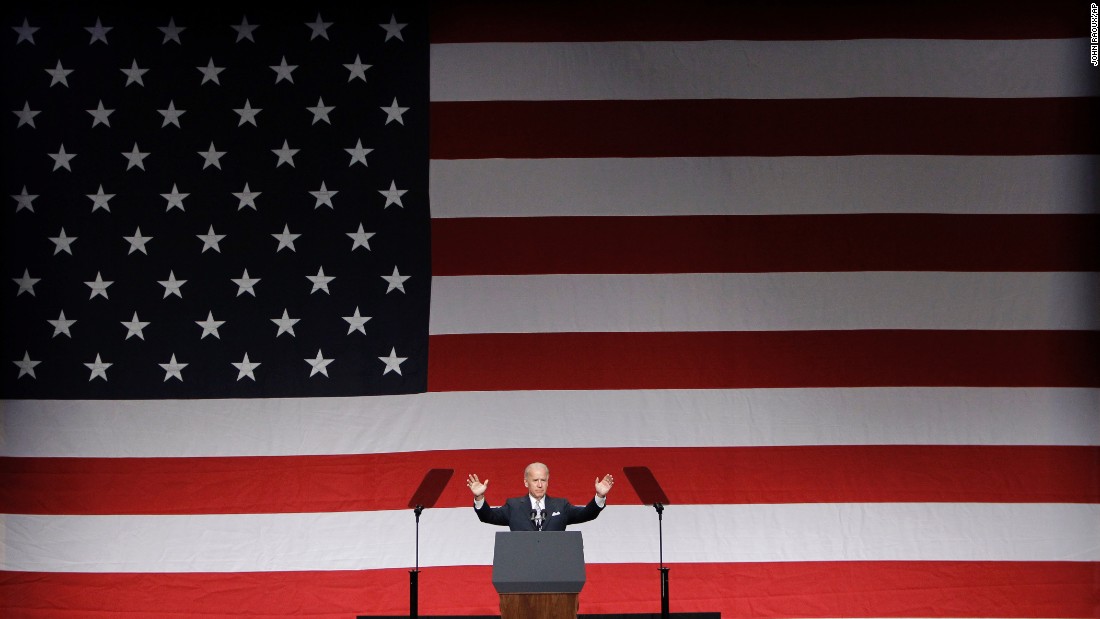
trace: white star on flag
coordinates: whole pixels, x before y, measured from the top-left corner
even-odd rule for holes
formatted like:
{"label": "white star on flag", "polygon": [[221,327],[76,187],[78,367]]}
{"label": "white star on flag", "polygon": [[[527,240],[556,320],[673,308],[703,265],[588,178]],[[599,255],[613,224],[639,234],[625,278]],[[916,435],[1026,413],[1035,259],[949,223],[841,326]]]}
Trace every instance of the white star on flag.
{"label": "white star on flag", "polygon": [[378,25],[386,31],[385,41],[388,41],[393,38],[403,41],[403,37],[400,31],[408,24],[402,23],[397,23],[395,15],[391,14],[391,19],[389,23]]}
{"label": "white star on flag", "polygon": [[168,202],[166,209],[166,211],[170,210],[173,208],[179,208],[182,212],[184,209],[183,200],[189,196],[189,193],[182,193],[178,191],[176,184],[173,184],[171,193],[161,194]]}
{"label": "white star on flag", "polygon": [[389,107],[381,107],[382,110],[386,112],[387,116],[385,123],[387,125],[392,121],[396,121],[400,124],[404,125],[403,114],[410,108],[398,106],[396,96]]}
{"label": "white star on flag", "polygon": [[247,98],[243,108],[235,108],[234,111],[240,116],[240,120],[237,126],[242,126],[246,123],[252,124],[254,126],[258,126],[256,120],[256,115],[263,109],[259,108],[252,108],[248,99]]}
{"label": "white star on flag", "polygon": [[293,84],[292,72],[297,68],[297,65],[288,65],[285,56],[283,56],[280,65],[274,65],[269,67],[276,72],[276,78],[275,82],[276,84],[285,79],[285,80]]}
{"label": "white star on flag", "polygon": [[238,285],[238,290],[236,296],[240,296],[244,293],[248,293],[255,297],[256,293],[253,287],[262,280],[259,278],[252,278],[249,276],[247,268],[244,270],[241,278],[232,279],[230,280]]}
{"label": "white star on flag", "polygon": [[130,153],[123,152],[122,155],[128,159],[128,164],[126,169],[129,170],[134,167],[137,167],[145,171],[144,163],[144,159],[148,157],[150,153],[146,152],[140,152],[136,141],[133,148]]}
{"label": "white star on flag", "polygon": [[40,111],[30,109],[29,102],[25,102],[23,110],[13,110],[13,113],[17,115],[19,119],[17,126],[17,128],[21,127],[26,124],[35,129],[34,117],[41,113]]}
{"label": "white star on flag", "polygon": [[333,276],[326,276],[323,271],[323,267],[320,267],[316,276],[306,276],[313,284],[311,294],[320,290],[324,291],[327,294],[331,294],[328,288],[328,284],[336,278]]}
{"label": "white star on flag", "polygon": [[127,76],[126,87],[133,83],[136,83],[141,86],[144,86],[143,75],[149,71],[149,69],[140,68],[137,63],[136,59],[134,59],[130,68],[128,69],[124,68],[120,70]]}
{"label": "white star on flag", "polygon": [[174,105],[174,101],[170,101],[167,109],[159,109],[158,111],[163,117],[162,128],[166,127],[170,124],[174,125],[178,128],[181,128],[179,120],[182,114],[186,113],[186,110],[177,110]]}
{"label": "white star on flag", "polygon": [[360,313],[359,307],[357,306],[352,316],[341,317],[349,323],[348,335],[355,331],[358,331],[366,335],[365,327],[365,323],[372,318],[369,316],[361,316]]}
{"label": "white star on flag", "polygon": [[89,299],[95,298],[97,296],[101,296],[105,299],[109,299],[107,292],[107,288],[115,282],[111,281],[107,281],[103,280],[100,272],[97,272],[95,281],[83,282],[90,287],[91,291]]}
{"label": "white star on flag", "polygon": [[405,293],[403,283],[412,276],[401,276],[396,265],[391,276],[380,276],[389,283],[386,292],[387,294],[395,289]]}
{"label": "white star on flag", "polygon": [[271,235],[279,242],[276,253],[284,248],[289,248],[292,252],[296,251],[294,245],[294,241],[302,235],[290,233],[288,224],[285,224],[282,233]]}
{"label": "white star on flag", "polygon": [[403,357],[397,357],[396,355],[395,348],[391,348],[390,354],[386,357],[379,357],[379,359],[385,363],[385,367],[383,371],[383,375],[393,371],[400,375],[402,374],[400,366],[407,358]]}
{"label": "white star on flag", "polygon": [[349,167],[357,163],[362,163],[365,167],[369,166],[365,156],[374,150],[372,149],[362,147],[362,140],[358,138],[356,147],[344,150],[351,156]]}
{"label": "white star on flag", "polygon": [[87,194],[87,197],[93,201],[92,212],[102,209],[110,213],[109,200],[115,196],[115,194],[105,194],[101,183],[96,194]]}
{"label": "white star on flag", "polygon": [[235,42],[239,42],[246,39],[250,41],[255,42],[253,35],[254,30],[260,26],[256,25],[252,25],[248,23],[247,16],[243,17],[240,25],[235,25],[231,26],[238,34]]}
{"label": "white star on flag", "polygon": [[34,285],[42,279],[40,278],[31,278],[29,274],[29,270],[25,269],[22,278],[12,278],[17,283],[19,287],[16,295],[17,297],[27,291],[31,296],[35,296]]}
{"label": "white star on flag", "polygon": [[288,164],[291,167],[295,167],[293,156],[298,153],[300,149],[291,149],[286,139],[281,149],[272,149],[272,152],[276,154],[278,158],[276,165],[277,168],[284,163]]}
{"label": "white star on flag", "polygon": [[208,249],[212,249],[219,253],[221,253],[219,242],[227,236],[223,234],[221,235],[215,233],[213,225],[211,225],[207,234],[196,235],[199,239],[203,241],[203,247],[200,253],[205,253]]}
{"label": "white star on flag", "polygon": [[114,28],[112,27],[106,27],[102,25],[101,19],[97,17],[95,26],[85,28],[91,35],[90,46],[98,41],[102,41],[105,45],[109,44],[106,37],[107,33]]}
{"label": "white star on flag", "polygon": [[168,26],[158,27],[165,35],[162,44],[167,44],[170,40],[182,45],[180,38],[180,34],[187,28],[175,25],[174,17],[169,20]]}
{"label": "white star on flag", "polygon": [[20,370],[17,378],[21,378],[25,375],[28,375],[32,378],[37,378],[33,369],[42,362],[40,361],[31,359],[28,351],[25,351],[23,359],[14,361],[12,362],[18,366]]}
{"label": "white star on flag", "polygon": [[135,251],[139,251],[144,254],[148,255],[145,245],[154,237],[150,236],[143,236],[139,227],[137,227],[133,236],[129,236],[123,237],[126,241],[130,243],[130,250],[126,253],[131,254]]}
{"label": "white star on flag", "polygon": [[216,151],[213,141],[206,152],[198,151],[198,154],[204,158],[203,170],[210,166],[212,166],[221,169],[220,161],[221,157],[225,155],[227,151]]}
{"label": "white star on flag", "polygon": [[175,354],[172,354],[170,361],[167,363],[157,364],[166,371],[164,381],[174,378],[182,382],[183,381],[182,370],[189,364],[177,362]]}
{"label": "white star on flag", "polygon": [[46,319],[54,328],[53,338],[63,334],[67,336],[71,339],[72,335],[69,328],[78,321],[74,319],[72,320],[66,318],[64,310],[60,310],[58,319],[54,320]]}
{"label": "white star on flag", "polygon": [[28,194],[26,185],[24,185],[20,194],[12,194],[11,197],[16,200],[17,204],[16,210],[17,214],[21,210],[25,209],[34,212],[33,204],[33,200],[39,196],[37,195]]}
{"label": "white star on flag", "polygon": [[13,28],[18,34],[16,45],[17,45],[25,41],[33,45],[35,44],[33,35],[40,28],[30,26],[27,18],[24,18],[22,25],[13,27]]}
{"label": "white star on flag", "polygon": [[290,318],[286,309],[285,308],[281,318],[271,319],[278,327],[278,329],[275,337],[278,337],[284,333],[287,333],[293,337],[297,337],[294,331],[294,325],[301,319]]}
{"label": "white star on flag", "polygon": [[395,182],[391,180],[391,184],[388,190],[378,190],[386,198],[386,202],[383,208],[387,208],[389,205],[394,204],[403,208],[401,198],[408,190],[397,189]]}
{"label": "white star on flag", "polygon": [[200,84],[201,86],[209,81],[215,82],[214,83],[220,86],[219,74],[226,69],[223,67],[215,67],[213,59],[211,57],[206,67],[195,67],[204,75]]}
{"label": "white star on flag", "polygon": [[255,380],[254,370],[262,364],[258,362],[252,362],[249,360],[248,353],[246,352],[241,362],[234,362],[231,364],[239,370],[237,379],[238,381],[246,377]]}
{"label": "white star on flag", "polygon": [[174,271],[170,271],[169,279],[157,282],[165,288],[164,294],[162,298],[166,298],[171,295],[174,295],[182,299],[181,286],[188,282],[185,280],[177,280],[174,275]]}
{"label": "white star on flag", "polygon": [[89,381],[93,380],[98,377],[103,379],[106,383],[108,379],[106,375],[106,370],[113,364],[102,361],[101,356],[98,352],[93,363],[85,363],[84,365],[91,370]]}
{"label": "white star on flag", "polygon": [[246,206],[254,210],[258,210],[256,205],[255,200],[262,192],[252,192],[247,181],[242,192],[234,192],[232,195],[237,198],[240,202],[238,206],[238,210],[243,210]]}
{"label": "white star on flag", "polygon": [[342,65],[349,70],[349,74],[348,83],[356,79],[361,79],[364,83],[366,80],[365,71],[373,66],[369,64],[363,64],[360,59],[360,55],[357,54],[354,63]]}
{"label": "white star on flag", "polygon": [[92,126],[93,128],[100,124],[110,127],[109,117],[115,110],[105,108],[102,100],[99,100],[97,108],[93,110],[86,110],[93,118]]}
{"label": "white star on flag", "polygon": [[319,373],[328,377],[327,366],[332,363],[335,359],[327,359],[322,356],[322,351],[319,349],[316,357],[312,359],[307,358],[305,361],[310,364],[311,368],[310,376],[313,376]]}
{"label": "white star on flag", "polygon": [[203,321],[196,321],[196,324],[202,328],[202,333],[199,340],[203,339],[209,335],[213,335],[215,338],[220,339],[220,335],[218,329],[227,322],[215,320],[212,314],[209,310],[207,319]]}
{"label": "white star on flag", "polygon": [[54,255],[56,255],[63,251],[71,255],[72,255],[71,245],[79,237],[70,237],[66,235],[64,227],[62,227],[58,237],[48,237],[55,245]]}
{"label": "white star on flag", "polygon": [[334,108],[334,106],[324,106],[323,98],[319,97],[318,102],[316,106],[307,106],[307,108],[313,115],[312,124],[316,124],[318,122],[323,120],[326,123],[332,125],[328,115]]}
{"label": "white star on flag", "polygon": [[74,70],[68,70],[64,69],[60,60],[58,61],[55,69],[44,69],[51,75],[52,79],[50,85],[51,87],[59,83],[68,88],[67,77],[68,75],[74,72]]}
{"label": "white star on flag", "polygon": [[324,22],[319,12],[314,23],[305,23],[310,28],[311,32],[310,40],[313,40],[319,36],[327,40],[329,39],[327,30],[332,24],[332,22]]}
{"label": "white star on flag", "polygon": [[333,209],[334,207],[332,199],[338,192],[338,190],[328,190],[324,181],[322,181],[319,191],[310,191],[309,193],[316,198],[314,209],[318,208],[323,205],[326,205]]}
{"label": "white star on flag", "polygon": [[136,311],[135,311],[131,320],[129,321],[123,321],[120,323],[127,328],[127,333],[124,339],[129,339],[133,336],[137,336],[139,339],[144,340],[143,329],[152,323],[148,321],[141,321]]}
{"label": "white star on flag", "polygon": [[360,223],[357,231],[352,233],[345,233],[353,240],[352,251],[359,247],[363,247],[369,251],[370,248],[368,240],[376,234],[372,232],[365,232],[362,224]]}
{"label": "white star on flag", "polygon": [[54,172],[60,168],[64,168],[72,172],[70,162],[77,154],[70,154],[65,152],[64,144],[61,144],[58,153],[50,153],[49,155],[55,162],[53,169]]}

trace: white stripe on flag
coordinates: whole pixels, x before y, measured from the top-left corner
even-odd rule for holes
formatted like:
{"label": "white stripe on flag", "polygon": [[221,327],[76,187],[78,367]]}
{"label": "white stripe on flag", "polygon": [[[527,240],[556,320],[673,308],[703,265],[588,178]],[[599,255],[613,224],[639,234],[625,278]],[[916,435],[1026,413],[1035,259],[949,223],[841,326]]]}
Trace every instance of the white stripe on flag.
{"label": "white stripe on flag", "polygon": [[1100,158],[1094,155],[994,156],[885,156],[803,157],[590,158],[433,160],[429,169],[433,218],[556,216],[726,215],[778,215],[882,213],[1023,214],[1094,212],[1100,197],[1100,188],[1092,180]]}
{"label": "white stripe on flag", "polygon": [[[1100,506],[1071,504],[918,503],[839,504],[733,505],[669,505],[662,524],[666,561],[700,563],[802,561],[1100,561]],[[56,516],[10,515],[4,517],[5,552],[0,569],[13,571],[148,572],[240,572],[378,569],[412,566],[415,526],[410,510],[396,511],[276,514],[160,516]],[[503,530],[479,523],[471,507],[427,510],[421,521],[420,566],[492,565],[493,532]],[[574,528],[585,533],[586,560],[591,563],[641,563],[653,561],[657,553],[656,516],[652,507],[611,505],[597,520]]]}
{"label": "white stripe on flag", "polygon": [[[799,445],[1100,445],[1100,390],[1061,388],[829,388],[799,389],[548,391],[450,392],[366,398],[161,401],[7,401],[3,415],[6,436],[0,454],[6,457],[157,457],[268,456],[380,453],[411,451],[527,448],[772,446]],[[616,432],[596,435],[587,430],[592,419],[601,419]],[[529,419],[555,418],[533,435]]]}
{"label": "white stripe on flag", "polygon": [[650,99],[776,99],[874,97],[970,97],[979,98],[1095,96],[1099,90],[1082,63],[1082,49],[1088,49],[1085,39],[985,40],[866,39],[818,41],[739,41],[437,44],[431,47],[431,91],[432,101]]}
{"label": "white stripe on flag", "polygon": [[[836,330],[861,329],[1100,330],[1100,317],[1089,303],[1100,296],[1100,273],[960,273],[902,272],[720,274],[472,276],[432,278],[431,334],[578,332],[744,331]],[[1052,297],[1063,302],[1050,304]]]}

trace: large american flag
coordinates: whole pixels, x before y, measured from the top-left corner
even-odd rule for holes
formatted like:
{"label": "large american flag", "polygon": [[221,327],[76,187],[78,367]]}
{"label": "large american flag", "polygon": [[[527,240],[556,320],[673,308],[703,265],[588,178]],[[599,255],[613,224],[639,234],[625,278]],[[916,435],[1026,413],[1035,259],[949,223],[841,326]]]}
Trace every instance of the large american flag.
{"label": "large american flag", "polygon": [[[727,617],[1096,617],[1100,603],[1100,141],[1096,111],[1100,74],[1089,62],[1089,3],[849,4],[660,2],[478,2],[285,8],[83,7],[60,11],[33,4],[4,8],[3,101],[4,266],[2,412],[0,419],[0,616],[17,618],[214,617],[331,618],[408,612],[408,570],[419,562],[422,614],[494,614],[498,600],[489,580],[494,529],[476,521],[467,489],[453,482],[421,517],[418,557],[410,497],[430,468],[489,478],[490,503],[521,493],[522,466],[535,459],[551,465],[553,494],[584,502],[597,475],[646,465],[666,489],[663,546],[674,612],[716,611]],[[600,519],[583,525],[589,578],[581,597],[582,613],[655,613],[659,608],[657,513],[621,482]]]}

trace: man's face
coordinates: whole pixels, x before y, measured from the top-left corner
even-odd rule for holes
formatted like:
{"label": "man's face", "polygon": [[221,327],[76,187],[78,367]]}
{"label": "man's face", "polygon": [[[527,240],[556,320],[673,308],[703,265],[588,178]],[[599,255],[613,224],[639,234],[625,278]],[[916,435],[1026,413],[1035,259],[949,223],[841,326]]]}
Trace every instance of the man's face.
{"label": "man's face", "polygon": [[541,499],[545,496],[548,484],[548,470],[536,467],[530,470],[525,477],[524,484],[528,490],[529,494],[537,499]]}

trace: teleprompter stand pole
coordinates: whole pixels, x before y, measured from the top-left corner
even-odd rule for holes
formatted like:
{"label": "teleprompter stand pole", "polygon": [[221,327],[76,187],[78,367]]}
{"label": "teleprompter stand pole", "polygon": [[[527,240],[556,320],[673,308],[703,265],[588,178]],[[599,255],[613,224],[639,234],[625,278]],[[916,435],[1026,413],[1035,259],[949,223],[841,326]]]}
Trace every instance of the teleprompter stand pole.
{"label": "teleprompter stand pole", "polygon": [[662,619],[669,619],[669,568],[663,565],[663,535],[662,526],[664,505],[658,501],[654,506],[658,515],[659,527],[659,554],[660,566],[659,568],[661,580],[661,615]]}
{"label": "teleprompter stand pole", "polygon": [[409,571],[410,579],[410,618],[419,618],[418,611],[419,544],[419,530],[420,516],[425,508],[433,506],[436,502],[453,474],[453,469],[431,469],[426,475],[410,501],[408,506],[413,509],[416,524],[415,545],[415,569]]}
{"label": "teleprompter stand pole", "polygon": [[422,504],[417,504],[414,508],[414,512],[416,523],[416,543],[415,541],[416,555],[414,570],[409,570],[410,580],[410,618],[418,618],[418,583],[419,567],[418,563],[419,549],[419,528],[420,516],[424,508]]}
{"label": "teleprompter stand pole", "polygon": [[648,467],[624,467],[624,473],[643,503],[653,505],[658,515],[659,541],[659,567],[661,583],[661,619],[669,619],[669,568],[663,565],[663,516],[664,506],[669,503],[668,497],[664,492]]}

